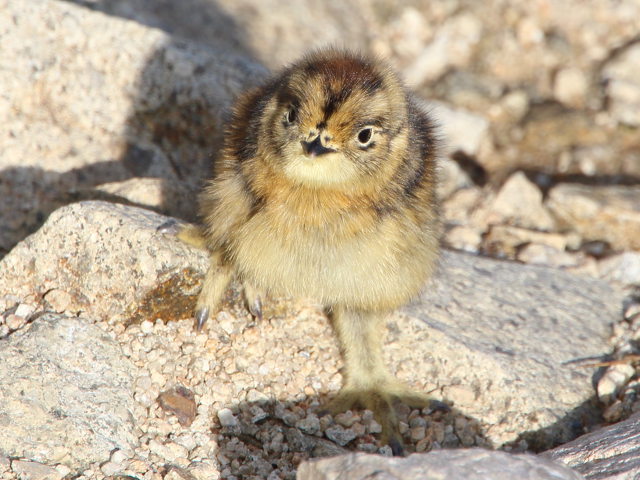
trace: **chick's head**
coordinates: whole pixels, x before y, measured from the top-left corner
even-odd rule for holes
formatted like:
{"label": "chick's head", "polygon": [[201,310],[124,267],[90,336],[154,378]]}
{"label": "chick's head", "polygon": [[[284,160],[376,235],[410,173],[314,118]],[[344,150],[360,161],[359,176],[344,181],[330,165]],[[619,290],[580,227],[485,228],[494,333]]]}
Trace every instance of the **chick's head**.
{"label": "chick's head", "polygon": [[266,146],[266,153],[272,163],[292,181],[311,187],[346,189],[367,183],[389,169],[394,157],[406,145],[407,115],[407,103],[405,91],[396,76],[381,64],[356,54],[335,50],[330,50],[312,54],[283,72],[271,85],[271,95],[262,117],[262,130],[270,140]]}

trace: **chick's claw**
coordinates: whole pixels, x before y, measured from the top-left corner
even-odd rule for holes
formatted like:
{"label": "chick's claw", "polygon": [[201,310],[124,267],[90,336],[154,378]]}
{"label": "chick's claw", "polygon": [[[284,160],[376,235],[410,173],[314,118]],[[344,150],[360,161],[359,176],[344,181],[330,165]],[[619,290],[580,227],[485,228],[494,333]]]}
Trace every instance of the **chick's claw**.
{"label": "chick's claw", "polygon": [[252,316],[258,320],[262,320],[263,316],[262,297],[258,290],[249,283],[245,282],[244,285],[244,295],[247,307]]}
{"label": "chick's claw", "polygon": [[209,317],[209,309],[208,307],[204,307],[197,310],[195,315],[196,325],[196,329],[199,333],[200,332],[205,324]]}
{"label": "chick's claw", "polygon": [[260,297],[259,296],[254,299],[252,303],[249,304],[249,310],[252,315],[259,320],[262,320],[263,316],[262,309],[262,302]]}
{"label": "chick's claw", "polygon": [[169,219],[157,227],[156,230],[159,233],[164,235],[177,236],[181,230],[181,226],[176,219]]}

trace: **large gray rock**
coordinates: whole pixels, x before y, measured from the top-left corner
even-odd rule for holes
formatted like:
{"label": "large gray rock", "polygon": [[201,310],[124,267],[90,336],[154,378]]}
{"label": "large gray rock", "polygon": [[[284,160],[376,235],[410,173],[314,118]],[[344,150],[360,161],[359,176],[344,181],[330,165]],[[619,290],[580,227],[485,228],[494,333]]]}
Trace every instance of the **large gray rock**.
{"label": "large gray rock", "polygon": [[[0,90],[12,93],[0,96],[0,123],[4,126],[0,139],[0,225],[0,255],[39,226],[50,212],[60,206],[78,199],[104,197],[101,192],[93,192],[93,188],[109,182],[114,198],[176,215],[191,216],[195,210],[188,197],[209,174],[211,158],[220,144],[224,113],[237,93],[259,81],[266,73],[264,68],[229,49],[178,41],[161,31],[64,2],[51,1],[27,2],[0,0],[0,44]],[[128,196],[121,189],[115,193],[113,184],[141,177],[158,179],[160,194],[153,197]]]}
{"label": "large gray rock", "polygon": [[[427,286],[423,295],[418,301],[404,308],[390,322],[391,332],[387,352],[390,364],[398,366],[398,375],[408,379],[436,397],[451,400],[460,411],[481,421],[488,438],[497,445],[523,437],[533,449],[549,448],[556,442],[568,441],[581,432],[583,422],[595,422],[597,415],[589,399],[594,395],[591,378],[593,372],[572,363],[579,359],[607,354],[610,348],[608,342],[611,323],[621,320],[623,293],[601,281],[575,276],[549,268],[529,266],[459,254],[444,252],[438,274]],[[398,321],[404,315],[406,322]]]}
{"label": "large gray rock", "polygon": [[627,420],[582,436],[571,442],[544,453],[540,456],[563,463],[581,473],[588,479],[596,480],[634,480],[640,477],[640,414],[636,414]]}
{"label": "large gray rock", "polygon": [[0,261],[0,292],[13,294],[25,299],[42,296],[56,312],[75,314],[88,311],[91,317],[112,322],[140,320],[155,312],[167,320],[190,316],[201,277],[209,264],[205,252],[197,252],[175,239],[159,233],[156,229],[168,219],[145,209],[97,201],[73,203],[54,212],[43,227],[18,245]]}
{"label": "large gray rock", "polygon": [[133,366],[123,355],[119,345],[102,330],[84,318],[69,318],[54,314],[46,314],[36,319],[28,328],[0,341],[0,429],[0,453],[12,457],[23,457],[43,463],[62,463],[76,469],[93,462],[106,461],[114,448],[131,451],[138,441],[133,434],[132,395],[133,382],[132,375]]}
{"label": "large gray rock", "polygon": [[449,450],[434,451],[427,454],[415,454],[405,458],[389,458],[375,455],[361,454],[352,454],[301,463],[297,473],[297,480],[364,480],[373,478],[387,480],[512,480],[516,479],[527,480],[579,480],[584,478],[570,469],[548,460],[528,455],[511,455],[504,452],[491,451],[479,449]]}

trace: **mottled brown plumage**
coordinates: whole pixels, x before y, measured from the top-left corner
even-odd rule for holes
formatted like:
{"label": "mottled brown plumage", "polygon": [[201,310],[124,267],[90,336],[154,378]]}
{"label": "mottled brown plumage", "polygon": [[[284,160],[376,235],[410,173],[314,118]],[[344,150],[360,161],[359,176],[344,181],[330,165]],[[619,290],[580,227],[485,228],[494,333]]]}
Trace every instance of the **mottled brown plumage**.
{"label": "mottled brown plumage", "polygon": [[[226,133],[224,149],[214,168],[214,175],[201,196],[200,213],[204,222],[203,235],[212,260],[197,307],[200,325],[217,308],[228,282],[235,276],[244,283],[249,309],[260,316],[260,292],[315,298],[325,305],[330,314],[344,354],[344,386],[330,407],[335,411],[359,405],[372,409],[383,426],[383,434],[396,450],[401,447],[393,405],[396,399],[423,406],[426,398],[410,391],[389,374],[382,362],[381,342],[385,315],[416,296],[433,270],[438,250],[439,225],[435,193],[436,175],[436,145],[431,121],[409,96],[395,75],[382,63],[357,54],[331,49],[312,53],[262,86],[246,93],[238,100]],[[188,241],[194,230],[186,230],[182,236]]]}

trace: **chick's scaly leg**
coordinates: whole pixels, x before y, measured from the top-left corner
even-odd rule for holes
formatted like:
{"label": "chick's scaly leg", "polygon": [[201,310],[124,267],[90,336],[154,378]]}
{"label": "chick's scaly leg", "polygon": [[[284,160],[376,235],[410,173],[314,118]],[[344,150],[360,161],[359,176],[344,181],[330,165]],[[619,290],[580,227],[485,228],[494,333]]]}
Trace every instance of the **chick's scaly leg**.
{"label": "chick's scaly leg", "polygon": [[[204,279],[202,289],[197,302],[195,314],[196,324],[197,329],[199,332],[208,319],[210,315],[218,309],[221,300],[229,283],[233,277],[233,271],[230,266],[223,262],[220,252],[213,252],[210,257],[210,264]],[[171,231],[184,243],[202,249],[207,249],[207,242],[202,228],[196,225],[189,224],[185,225],[179,225],[175,222],[167,222],[159,228],[165,231]]]}
{"label": "chick's scaly leg", "polygon": [[233,276],[233,269],[223,261],[218,251],[211,254],[209,267],[204,279],[201,291],[197,301],[195,319],[196,317],[197,329],[199,332],[209,317],[209,315],[213,313],[219,308],[220,302]]}
{"label": "chick's scaly leg", "polygon": [[402,442],[398,427],[398,421],[394,406],[399,401],[415,408],[421,408],[429,405],[430,401],[426,395],[414,391],[391,375],[383,363],[382,346],[384,331],[384,315],[380,313],[358,311],[346,309],[335,309],[333,315],[333,324],[339,340],[344,362],[343,374],[344,384],[337,396],[327,407],[331,412],[336,413],[360,406],[372,411],[382,427],[382,440],[390,445],[394,453],[398,455],[402,453]]}

